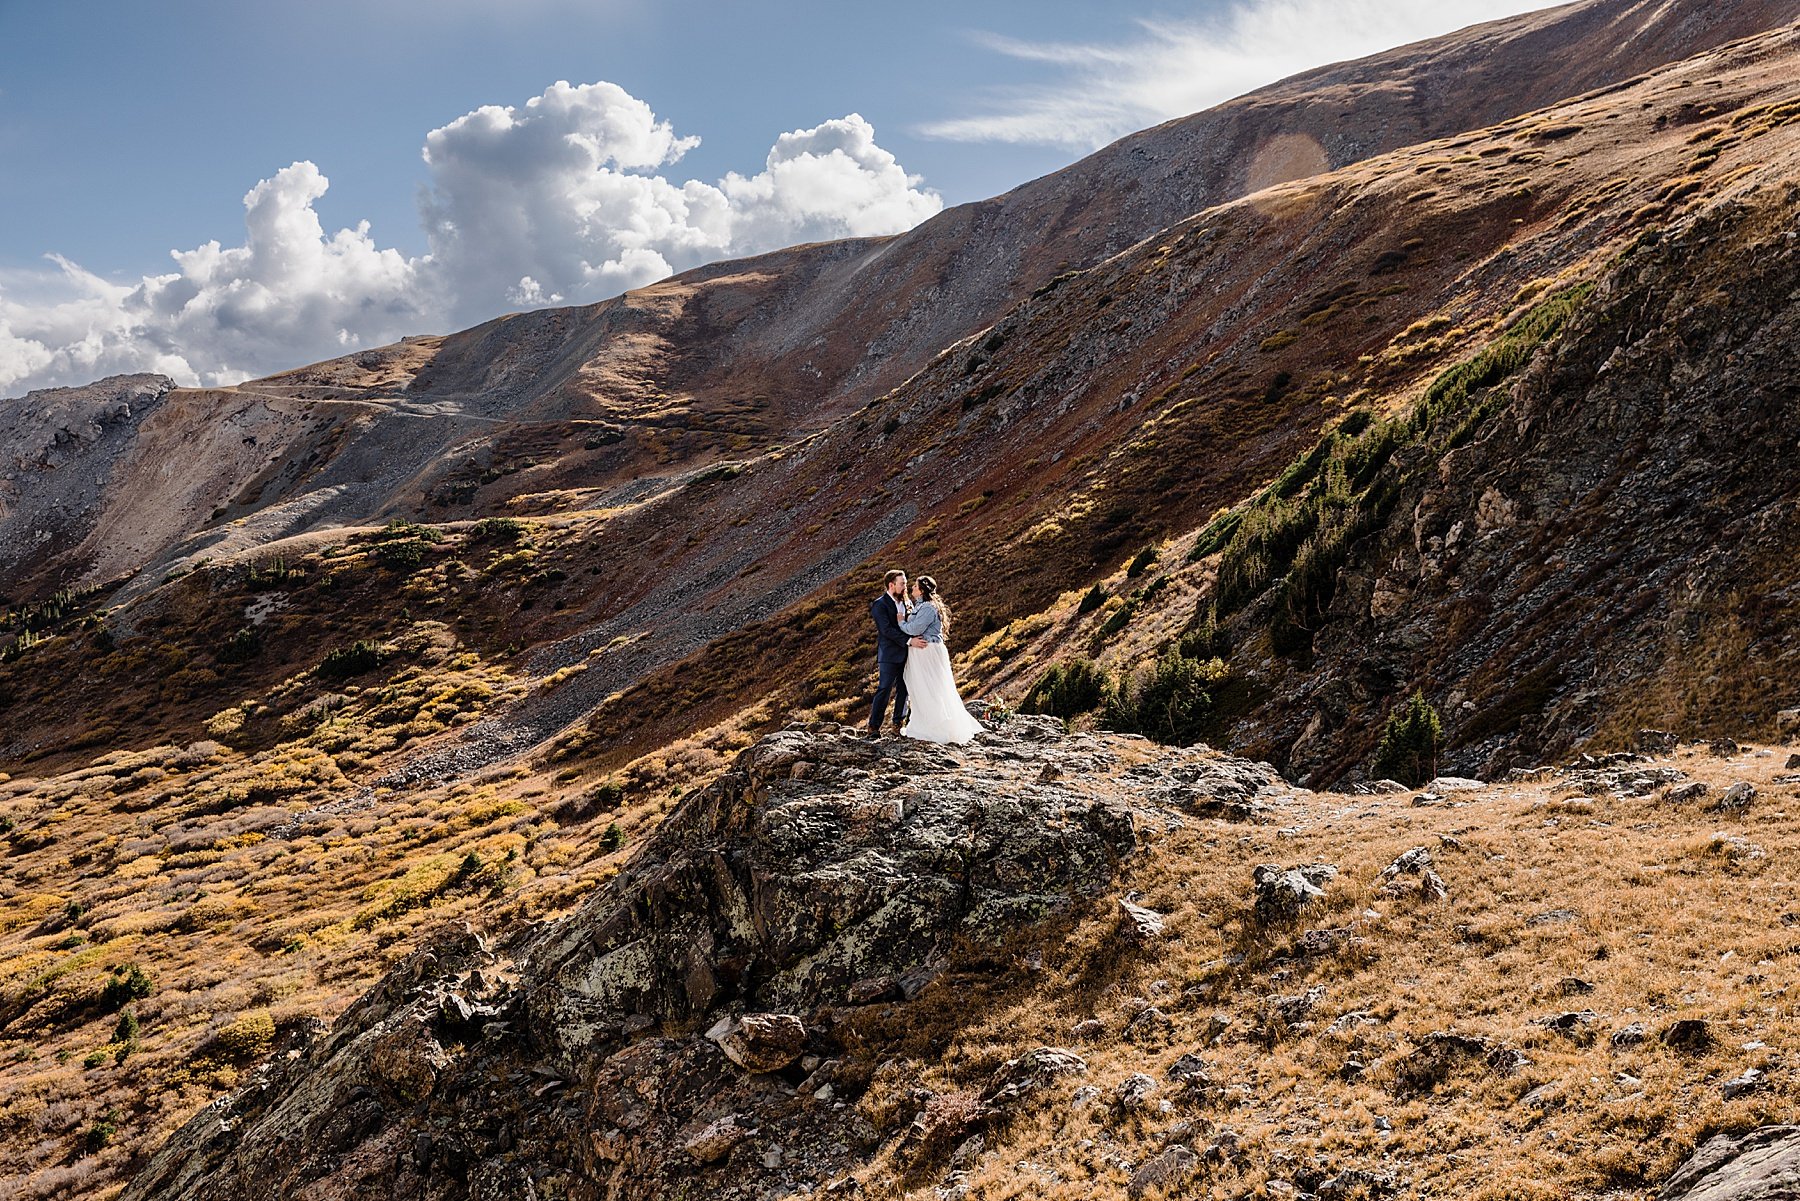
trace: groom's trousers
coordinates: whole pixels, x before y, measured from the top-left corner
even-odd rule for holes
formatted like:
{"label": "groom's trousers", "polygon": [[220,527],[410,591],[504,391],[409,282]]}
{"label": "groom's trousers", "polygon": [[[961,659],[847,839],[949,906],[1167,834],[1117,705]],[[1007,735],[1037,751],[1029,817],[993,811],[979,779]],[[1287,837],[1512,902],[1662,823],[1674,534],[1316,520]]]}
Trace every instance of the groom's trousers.
{"label": "groom's trousers", "polygon": [[872,704],[869,721],[869,734],[878,735],[884,723],[891,696],[895,721],[899,723],[904,719],[907,703],[907,691],[903,676],[904,662],[881,662],[879,666],[879,680]]}

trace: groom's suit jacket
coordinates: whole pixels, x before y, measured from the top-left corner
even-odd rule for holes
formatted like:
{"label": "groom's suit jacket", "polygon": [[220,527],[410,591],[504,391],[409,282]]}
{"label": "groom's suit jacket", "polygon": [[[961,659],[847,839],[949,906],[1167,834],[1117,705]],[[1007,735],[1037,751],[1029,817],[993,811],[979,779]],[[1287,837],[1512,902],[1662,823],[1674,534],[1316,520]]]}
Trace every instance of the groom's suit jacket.
{"label": "groom's suit jacket", "polygon": [[900,628],[897,608],[895,599],[883,592],[871,603],[870,610],[878,631],[877,660],[883,664],[892,663],[903,664],[907,661],[908,637]]}

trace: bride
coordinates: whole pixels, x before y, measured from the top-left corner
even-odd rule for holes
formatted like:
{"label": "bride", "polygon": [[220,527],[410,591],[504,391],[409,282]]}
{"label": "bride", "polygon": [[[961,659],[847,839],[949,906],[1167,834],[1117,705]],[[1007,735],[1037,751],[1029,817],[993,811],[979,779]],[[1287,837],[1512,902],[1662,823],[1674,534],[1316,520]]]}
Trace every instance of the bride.
{"label": "bride", "polygon": [[911,708],[910,719],[901,732],[903,736],[940,743],[966,743],[985,728],[967,712],[958,692],[944,637],[952,618],[933,578],[922,574],[910,588],[914,606],[912,614],[898,624],[911,638],[903,675]]}

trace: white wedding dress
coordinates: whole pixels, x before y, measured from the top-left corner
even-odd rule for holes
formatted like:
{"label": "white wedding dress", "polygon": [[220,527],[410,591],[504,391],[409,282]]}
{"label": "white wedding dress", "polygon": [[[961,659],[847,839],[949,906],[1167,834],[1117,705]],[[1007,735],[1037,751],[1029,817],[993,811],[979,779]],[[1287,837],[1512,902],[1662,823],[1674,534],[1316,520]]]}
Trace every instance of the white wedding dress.
{"label": "white wedding dress", "polygon": [[927,639],[927,647],[910,647],[903,672],[910,708],[910,719],[901,731],[903,736],[938,743],[967,743],[985,728],[966,710],[958,692],[950,659],[935,605],[925,600],[900,624],[906,632]]}

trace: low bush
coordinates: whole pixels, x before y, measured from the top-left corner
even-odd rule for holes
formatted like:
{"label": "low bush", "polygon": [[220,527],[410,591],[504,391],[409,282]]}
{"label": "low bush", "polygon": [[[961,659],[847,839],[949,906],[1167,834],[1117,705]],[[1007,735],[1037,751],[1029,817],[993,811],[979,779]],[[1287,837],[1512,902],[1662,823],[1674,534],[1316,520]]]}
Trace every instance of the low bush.
{"label": "low bush", "polygon": [[1199,740],[1212,713],[1212,690],[1228,678],[1228,669],[1221,659],[1202,660],[1183,655],[1178,647],[1169,649],[1149,667],[1121,681],[1111,695],[1103,717],[1103,725],[1120,732],[1140,734],[1166,744],[1187,746]]}
{"label": "low bush", "polygon": [[358,640],[348,647],[335,648],[327,653],[315,669],[315,674],[323,678],[334,679],[343,679],[370,671],[379,665],[381,656],[376,644],[363,640]]}
{"label": "low bush", "polygon": [[1101,584],[1096,583],[1081,597],[1077,607],[1077,614],[1083,616],[1099,608],[1107,598],[1108,594]]}
{"label": "low bush", "polygon": [[1030,714],[1048,714],[1067,720],[1100,707],[1111,693],[1112,684],[1108,674],[1089,659],[1077,658],[1066,663],[1054,665],[1039,678],[1021,703],[1021,711]]}
{"label": "low bush", "polygon": [[260,655],[263,647],[259,631],[253,626],[246,626],[224,642],[216,652],[216,657],[221,663],[234,664],[244,663]]}
{"label": "low bush", "polygon": [[98,1000],[102,1012],[109,1013],[119,1011],[132,1001],[149,996],[153,990],[152,982],[136,963],[113,969],[114,973],[101,988]]}
{"label": "low bush", "polygon": [[474,539],[483,541],[510,542],[519,540],[525,533],[527,528],[523,522],[511,517],[487,517],[474,522],[470,529],[470,536]]}
{"label": "low bush", "polygon": [[1436,775],[1436,762],[1442,740],[1442,726],[1440,716],[1419,691],[1414,691],[1404,703],[1389,713],[1377,751],[1375,770],[1379,776],[1392,778],[1412,786],[1420,785]]}

